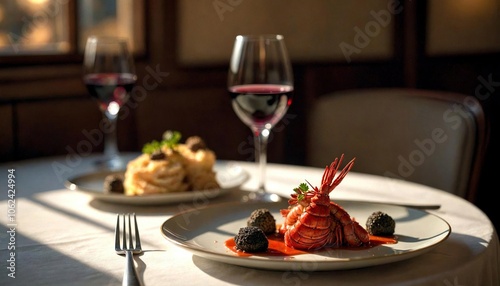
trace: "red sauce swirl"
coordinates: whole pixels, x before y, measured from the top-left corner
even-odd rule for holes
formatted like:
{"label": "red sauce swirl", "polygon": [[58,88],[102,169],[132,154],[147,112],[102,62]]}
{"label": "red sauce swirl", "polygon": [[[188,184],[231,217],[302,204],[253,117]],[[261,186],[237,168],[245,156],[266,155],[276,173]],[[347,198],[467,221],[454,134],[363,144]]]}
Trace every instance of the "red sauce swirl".
{"label": "red sauce swirl", "polygon": [[[265,252],[251,253],[246,252],[235,249],[237,248],[233,237],[226,240],[224,244],[226,247],[228,249],[234,253],[239,256],[293,256],[302,254],[313,253],[313,251],[307,251],[295,249],[291,247],[286,246],[284,242],[283,236],[279,234],[273,234],[267,236],[268,240],[268,248]],[[356,247],[343,246],[341,247],[330,247],[324,248],[320,250],[314,250],[314,254],[320,251],[327,251],[331,249],[339,249],[360,250],[369,248],[384,244],[397,244],[397,236],[386,237],[376,236],[370,235],[370,240],[368,244],[362,246]]]}

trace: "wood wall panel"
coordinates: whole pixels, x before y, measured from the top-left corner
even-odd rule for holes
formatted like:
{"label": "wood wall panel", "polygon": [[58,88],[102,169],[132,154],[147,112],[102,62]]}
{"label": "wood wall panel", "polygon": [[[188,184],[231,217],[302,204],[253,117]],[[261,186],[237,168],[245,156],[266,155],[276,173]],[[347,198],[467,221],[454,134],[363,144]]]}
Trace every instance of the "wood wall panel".
{"label": "wood wall panel", "polygon": [[428,1],[428,7],[426,53],[431,56],[486,53],[489,52],[498,52],[500,49],[500,33],[497,32],[500,25],[500,1],[496,0],[481,0],[469,1],[441,0],[439,1]]}
{"label": "wood wall panel", "polygon": [[12,105],[0,105],[0,162],[2,161],[13,160],[14,146],[15,142],[14,141],[14,136],[13,107]]}
{"label": "wood wall panel", "polygon": [[[88,99],[71,99],[67,100],[56,100],[40,101],[21,103],[17,104],[18,126],[18,155],[19,159],[42,156],[61,155],[66,154],[72,150],[79,151],[79,145],[81,150],[87,150],[82,148],[90,145],[81,142],[85,141],[88,142],[92,141],[85,136],[85,131],[90,132],[98,126],[101,115],[94,102]],[[91,144],[91,152],[100,152],[103,146],[99,144]]]}
{"label": "wood wall panel", "polygon": [[345,62],[347,53],[351,60],[360,60],[373,58],[386,59],[393,57],[394,18],[402,9],[400,2],[387,1],[335,1],[311,0],[306,2],[294,0],[278,0],[270,1],[264,0],[242,1],[182,0],[177,2],[179,62],[187,65],[228,64],[235,36],[242,34],[283,34],[293,63],[294,62],[329,61],[335,60]]}

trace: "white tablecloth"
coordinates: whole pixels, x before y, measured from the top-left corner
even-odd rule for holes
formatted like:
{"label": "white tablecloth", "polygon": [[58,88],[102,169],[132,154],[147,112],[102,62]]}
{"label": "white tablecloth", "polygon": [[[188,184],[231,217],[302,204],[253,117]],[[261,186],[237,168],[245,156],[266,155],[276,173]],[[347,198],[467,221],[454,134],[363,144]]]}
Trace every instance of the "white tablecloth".
{"label": "white tablecloth", "polygon": [[[437,203],[443,205],[439,210],[428,211],[446,220],[453,230],[447,239],[429,252],[411,259],[394,263],[359,269],[317,272],[265,271],[226,264],[195,256],[165,240],[160,231],[161,224],[182,209],[177,205],[153,206],[131,206],[111,204],[98,201],[86,194],[65,189],[63,183],[67,176],[93,171],[92,161],[96,158],[92,156],[85,158],[58,157],[9,163],[0,165],[0,182],[1,186],[0,209],[4,212],[0,216],[0,252],[1,262],[0,285],[120,285],[124,269],[125,258],[117,255],[113,250],[116,212],[137,212],[144,252],[135,258],[140,276],[145,285],[350,285],[500,285],[499,262],[500,255],[499,240],[493,225],[485,214],[475,206],[456,196],[428,187],[386,178],[350,172],[332,195],[334,199],[352,199],[414,203]],[[283,195],[289,195],[291,190],[306,179],[311,182],[320,182],[323,170],[315,168],[270,164],[267,171],[268,188]],[[248,162],[234,162],[249,172],[252,178],[238,190],[213,200],[192,202],[192,207],[202,207],[228,201],[237,201],[247,191],[257,187],[255,164]],[[8,204],[8,169],[15,169],[15,206]],[[15,253],[15,263],[12,265],[11,253]],[[14,269],[15,279],[10,276]]]}

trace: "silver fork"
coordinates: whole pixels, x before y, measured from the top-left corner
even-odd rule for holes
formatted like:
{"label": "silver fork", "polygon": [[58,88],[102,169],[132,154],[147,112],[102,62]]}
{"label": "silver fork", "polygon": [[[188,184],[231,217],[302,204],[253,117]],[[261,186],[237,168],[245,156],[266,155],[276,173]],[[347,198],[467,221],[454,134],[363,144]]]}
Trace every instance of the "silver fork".
{"label": "silver fork", "polygon": [[[132,215],[133,216],[134,232],[132,232],[131,214],[117,214],[117,219],[115,231],[115,250],[117,254],[121,255],[126,254],[126,267],[124,272],[122,286],[131,285],[141,285],[140,281],[139,281],[137,272],[134,265],[133,255],[142,253],[142,250],[139,233],[136,216],[134,212]],[[120,222],[120,217],[122,217],[122,225],[123,229],[121,231]],[[135,236],[135,248],[134,246],[133,239]]]}

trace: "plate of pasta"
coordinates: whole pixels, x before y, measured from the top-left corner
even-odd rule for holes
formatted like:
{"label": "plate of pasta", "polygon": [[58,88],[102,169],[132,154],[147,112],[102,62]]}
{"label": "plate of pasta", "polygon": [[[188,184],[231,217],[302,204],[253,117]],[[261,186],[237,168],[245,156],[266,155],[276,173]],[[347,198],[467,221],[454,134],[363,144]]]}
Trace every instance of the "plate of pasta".
{"label": "plate of pasta", "polygon": [[105,190],[105,181],[112,176],[123,176],[127,170],[115,171],[101,171],[89,173],[72,177],[66,180],[65,185],[68,189],[85,193],[99,200],[112,203],[136,205],[158,205],[184,202],[202,199],[212,199],[223,195],[233,190],[238,188],[250,178],[248,172],[235,163],[228,161],[216,161],[213,168],[218,186],[207,188],[196,188],[175,192],[128,195],[124,193],[109,192]]}

